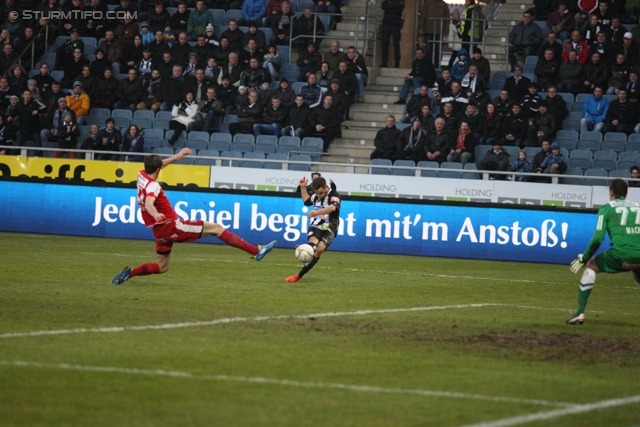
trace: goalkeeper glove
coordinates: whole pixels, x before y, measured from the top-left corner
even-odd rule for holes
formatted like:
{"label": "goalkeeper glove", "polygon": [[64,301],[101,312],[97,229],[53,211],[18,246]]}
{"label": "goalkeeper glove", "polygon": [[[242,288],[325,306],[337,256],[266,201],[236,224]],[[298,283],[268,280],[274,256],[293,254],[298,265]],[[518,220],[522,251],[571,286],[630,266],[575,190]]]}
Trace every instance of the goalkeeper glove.
{"label": "goalkeeper glove", "polygon": [[577,259],[571,262],[570,267],[570,271],[573,273],[578,273],[583,266],[584,266],[583,255],[584,254],[579,254]]}

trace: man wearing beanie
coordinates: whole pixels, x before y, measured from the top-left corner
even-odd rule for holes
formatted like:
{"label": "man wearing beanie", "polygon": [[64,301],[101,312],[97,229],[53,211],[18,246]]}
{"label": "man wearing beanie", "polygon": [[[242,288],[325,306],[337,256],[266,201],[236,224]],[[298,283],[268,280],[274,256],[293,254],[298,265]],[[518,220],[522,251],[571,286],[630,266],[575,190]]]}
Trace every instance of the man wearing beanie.
{"label": "man wearing beanie", "polygon": [[476,66],[478,70],[477,74],[484,84],[485,87],[489,87],[490,75],[490,63],[486,58],[482,56],[482,50],[478,47],[474,47],[472,56],[468,62],[467,70],[469,70],[471,66]]}
{"label": "man wearing beanie", "polygon": [[67,104],[68,108],[74,112],[76,116],[77,123],[80,125],[86,125],[87,123],[88,115],[90,107],[90,101],[89,97],[83,90],[81,82],[76,81],[73,85],[73,90],[71,94],[66,97]]}
{"label": "man wearing beanie", "polygon": [[53,106],[48,112],[45,127],[40,133],[42,142],[53,141],[58,141],[58,126],[63,120],[65,114],[71,114],[73,123],[76,123],[76,114],[68,108],[66,98],[60,96],[57,101],[57,105]]}

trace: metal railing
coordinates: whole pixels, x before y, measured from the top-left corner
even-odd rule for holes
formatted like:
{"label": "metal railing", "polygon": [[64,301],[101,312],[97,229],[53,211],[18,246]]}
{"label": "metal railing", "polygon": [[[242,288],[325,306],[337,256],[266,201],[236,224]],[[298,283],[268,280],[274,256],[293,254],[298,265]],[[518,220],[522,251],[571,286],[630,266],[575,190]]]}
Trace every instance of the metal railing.
{"label": "metal railing", "polygon": [[[472,49],[477,46],[481,47],[484,56],[488,59],[493,59],[486,52],[486,46],[494,46],[500,48],[505,53],[504,70],[502,71],[508,72],[510,68],[508,60],[509,42],[509,35],[514,26],[511,21],[507,21],[488,19],[469,19],[466,21],[471,21],[471,27],[470,34],[474,34],[475,26],[481,24],[485,29],[481,39],[477,41],[472,37],[470,41],[454,41],[458,44],[461,44],[463,48],[467,48],[470,57],[472,54]],[[434,40],[424,41],[428,45],[438,45],[439,58],[435,58],[435,49],[429,49],[435,68],[440,68],[442,60],[442,49],[444,44],[455,43],[451,41],[443,39],[444,33],[443,33],[445,21],[451,22],[451,18],[428,18],[429,21],[434,21],[433,29],[439,28],[438,34],[441,34],[439,40]],[[491,36],[503,38],[505,42],[498,42],[488,43],[486,40],[486,31],[493,28],[498,33],[502,32],[502,28],[504,28],[503,36],[495,34]],[[501,70],[491,70],[495,72]]]}
{"label": "metal railing", "polygon": [[49,28],[48,24],[47,24],[37,32],[34,36],[32,40],[26,48],[17,56],[15,61],[8,67],[3,76],[7,76],[7,74],[12,67],[17,64],[21,64],[22,57],[31,50],[31,65],[30,70],[33,70],[36,61],[35,54],[36,42],[38,42],[43,32],[44,32],[44,39],[43,54],[47,51],[49,44]]}
{"label": "metal railing", "polygon": [[[350,163],[343,163],[312,161],[310,162],[290,160],[288,155],[288,160],[260,159],[190,155],[186,159],[194,159],[215,160],[215,165],[199,165],[202,166],[235,167],[232,162],[256,162],[282,164],[282,170],[288,170],[288,164],[314,166],[319,170],[323,167],[339,167],[344,168],[344,173],[356,173],[356,168],[373,175],[372,169],[410,170],[414,174],[403,176],[421,178],[422,171],[443,172],[453,172],[461,175],[465,173],[482,175],[482,180],[489,180],[496,175],[503,176],[515,183],[515,176],[524,176],[538,180],[550,180],[552,185],[560,184],[559,179],[600,180],[607,182],[621,177],[560,174],[561,175],[504,171],[496,171],[465,169],[377,165],[365,164],[353,164],[349,155],[345,154],[335,154],[335,156],[349,156]],[[123,157],[129,155],[146,157],[157,153],[129,153],[118,151],[104,151],[23,146],[0,145],[0,150],[20,150],[20,156],[28,157],[28,151],[51,152],[57,152],[84,154],[85,158],[77,157],[76,160],[94,160],[94,154],[108,154],[114,156]],[[292,154],[328,155],[326,153],[296,151]],[[627,181],[640,182],[640,179],[622,178]],[[156,154],[166,158],[173,156],[173,154]],[[438,179],[465,179],[463,178],[448,178],[442,177]],[[109,161],[125,162],[119,159]],[[223,161],[227,161],[228,165],[223,165]],[[142,168],[142,162],[134,162],[140,164]],[[566,184],[570,185],[580,185],[578,184]]]}
{"label": "metal railing", "polygon": [[[375,20],[376,29],[378,16],[369,16],[370,4],[370,0],[367,3],[365,14],[325,13],[310,12],[312,16],[316,16],[355,17],[356,28],[354,32],[354,44],[357,48],[359,41],[364,41],[362,55],[366,57],[370,42],[374,42],[373,51],[373,63],[376,64],[377,39],[374,31],[371,37],[369,37],[370,19]],[[320,19],[314,19],[313,35],[293,35],[294,23],[298,17],[307,14],[304,12],[299,12],[293,15],[289,32],[289,48],[290,52],[289,59],[291,63],[293,46],[295,40],[310,39],[318,45],[317,39],[324,40],[322,39],[337,38],[327,35],[317,35],[317,23]],[[364,24],[364,37],[360,37],[361,24]],[[326,32],[330,31],[330,28],[325,28]]]}

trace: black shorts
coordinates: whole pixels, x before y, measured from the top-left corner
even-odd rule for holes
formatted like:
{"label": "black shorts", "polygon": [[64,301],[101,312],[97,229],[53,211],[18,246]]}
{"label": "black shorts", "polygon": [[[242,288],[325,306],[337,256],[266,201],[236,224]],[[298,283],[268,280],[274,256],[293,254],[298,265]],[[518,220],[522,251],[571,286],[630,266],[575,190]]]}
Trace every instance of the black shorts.
{"label": "black shorts", "polygon": [[336,235],[336,230],[331,227],[324,229],[320,227],[310,227],[307,233],[307,238],[315,237],[318,241],[322,241],[325,245],[326,248],[328,248],[332,242]]}

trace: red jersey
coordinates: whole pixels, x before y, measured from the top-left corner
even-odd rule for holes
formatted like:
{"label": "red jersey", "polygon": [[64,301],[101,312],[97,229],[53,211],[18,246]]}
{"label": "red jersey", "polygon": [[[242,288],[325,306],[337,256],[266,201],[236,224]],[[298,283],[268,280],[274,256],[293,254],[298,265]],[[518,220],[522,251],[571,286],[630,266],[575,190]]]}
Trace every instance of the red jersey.
{"label": "red jersey", "polygon": [[[137,181],[138,194],[137,198],[145,225],[149,227],[160,224],[179,219],[172,207],[161,186],[152,178],[148,176],[144,170],[140,170]],[[165,216],[164,220],[158,222],[146,211],[145,204],[147,196],[155,197],[154,205],[157,211]]]}

